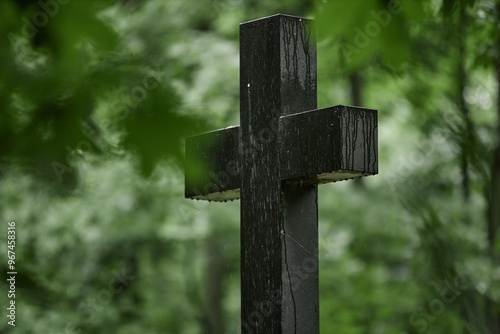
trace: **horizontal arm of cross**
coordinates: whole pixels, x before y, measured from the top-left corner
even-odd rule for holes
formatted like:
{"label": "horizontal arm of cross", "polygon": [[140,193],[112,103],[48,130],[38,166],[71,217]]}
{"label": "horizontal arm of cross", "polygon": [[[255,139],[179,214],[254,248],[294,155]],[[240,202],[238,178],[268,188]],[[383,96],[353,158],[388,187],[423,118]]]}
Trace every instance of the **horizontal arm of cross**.
{"label": "horizontal arm of cross", "polygon": [[338,105],[340,106],[331,107],[281,117],[279,123],[280,157],[281,180],[299,180],[317,175],[318,183],[326,183],[350,179],[358,177],[377,174],[378,170],[377,157],[377,111],[369,109]]}
{"label": "horizontal arm of cross", "polygon": [[187,138],[185,142],[186,157],[185,190],[185,198],[221,201],[239,199],[240,195],[240,155],[239,151],[240,135],[240,130],[239,126],[235,126]]}
{"label": "horizontal arm of cross", "polygon": [[259,150],[259,140],[278,140],[280,167],[280,178],[285,181],[301,181],[325,183],[338,181],[377,174],[378,170],[377,125],[377,111],[369,109],[339,105],[332,107],[304,112],[280,117],[279,126],[276,134],[271,134],[264,138],[257,138],[255,147],[245,148],[240,145],[240,127],[232,127],[192,137],[186,139],[186,158],[199,168],[188,168],[186,175],[185,198],[221,201],[238,199],[240,195],[240,162],[242,158],[251,159],[253,150]]}

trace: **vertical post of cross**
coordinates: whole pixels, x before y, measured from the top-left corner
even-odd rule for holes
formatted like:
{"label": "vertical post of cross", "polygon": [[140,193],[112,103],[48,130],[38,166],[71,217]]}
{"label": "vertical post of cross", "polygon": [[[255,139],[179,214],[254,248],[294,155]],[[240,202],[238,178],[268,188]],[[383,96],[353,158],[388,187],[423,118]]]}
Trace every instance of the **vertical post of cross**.
{"label": "vertical post of cross", "polygon": [[283,15],[276,15],[271,17],[245,23],[240,26],[240,107],[241,129],[240,135],[241,181],[241,291],[242,333],[319,333],[317,190],[316,179],[295,184],[286,184],[281,177],[278,128],[280,117],[316,108],[316,54],[314,37],[310,22],[301,18]]}

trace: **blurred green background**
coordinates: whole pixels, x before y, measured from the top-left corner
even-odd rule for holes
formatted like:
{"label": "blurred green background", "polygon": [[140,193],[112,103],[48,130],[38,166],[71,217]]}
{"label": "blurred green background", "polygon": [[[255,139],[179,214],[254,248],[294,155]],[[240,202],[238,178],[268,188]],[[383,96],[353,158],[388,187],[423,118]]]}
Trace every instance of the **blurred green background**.
{"label": "blurred green background", "polygon": [[321,333],[360,334],[447,333],[500,334],[500,0],[333,0],[323,1],[301,0],[270,1],[244,0],[40,0],[0,1],[0,266],[3,278],[7,275],[7,221],[16,221],[17,316],[15,329],[7,325],[7,280],[1,279],[1,333],[239,333],[239,202],[216,204],[183,199],[182,137],[239,123],[239,23],[277,13],[313,17],[317,23],[319,108],[337,104],[359,105],[379,110],[379,176],[319,187]]}

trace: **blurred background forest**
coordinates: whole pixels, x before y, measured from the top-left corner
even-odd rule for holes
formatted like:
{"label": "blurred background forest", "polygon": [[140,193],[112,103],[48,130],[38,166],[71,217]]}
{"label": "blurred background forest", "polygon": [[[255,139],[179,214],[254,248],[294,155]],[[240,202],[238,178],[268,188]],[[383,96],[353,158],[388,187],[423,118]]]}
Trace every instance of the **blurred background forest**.
{"label": "blurred background forest", "polygon": [[379,110],[379,175],[361,180],[332,184],[319,187],[321,333],[359,334],[448,333],[500,334],[500,1],[490,0],[294,0],[272,1],[242,0],[16,0],[0,1],[0,253],[2,278],[7,271],[7,221],[16,221],[17,315],[15,329],[6,324],[6,279],[1,279],[1,332],[32,333],[239,333],[239,202],[223,203],[192,202],[183,198],[182,137],[239,123],[239,23],[281,12],[315,19],[317,24],[319,107],[340,104],[359,105]]}

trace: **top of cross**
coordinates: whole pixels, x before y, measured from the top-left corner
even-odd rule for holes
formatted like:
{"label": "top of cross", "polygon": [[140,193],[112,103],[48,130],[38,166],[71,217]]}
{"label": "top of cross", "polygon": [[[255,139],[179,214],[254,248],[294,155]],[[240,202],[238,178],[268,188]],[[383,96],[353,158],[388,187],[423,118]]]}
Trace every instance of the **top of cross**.
{"label": "top of cross", "polygon": [[[186,170],[186,198],[220,201],[239,199],[240,193],[242,159],[257,158],[261,149],[275,139],[274,154],[278,155],[280,180],[326,183],[375,174],[378,172],[377,155],[377,114],[375,110],[342,105],[316,110],[316,53],[309,20],[294,16],[278,14],[241,24],[241,56],[240,97],[242,105],[241,114],[242,126],[247,126],[259,117],[265,119],[258,121],[266,126],[254,130],[249,142],[242,146],[240,126],[235,126],[192,137],[186,140],[186,157],[200,166],[196,171],[192,168]],[[266,100],[276,107],[263,110],[257,105],[243,107],[252,95],[254,101]],[[252,65],[245,67],[245,62]]]}

